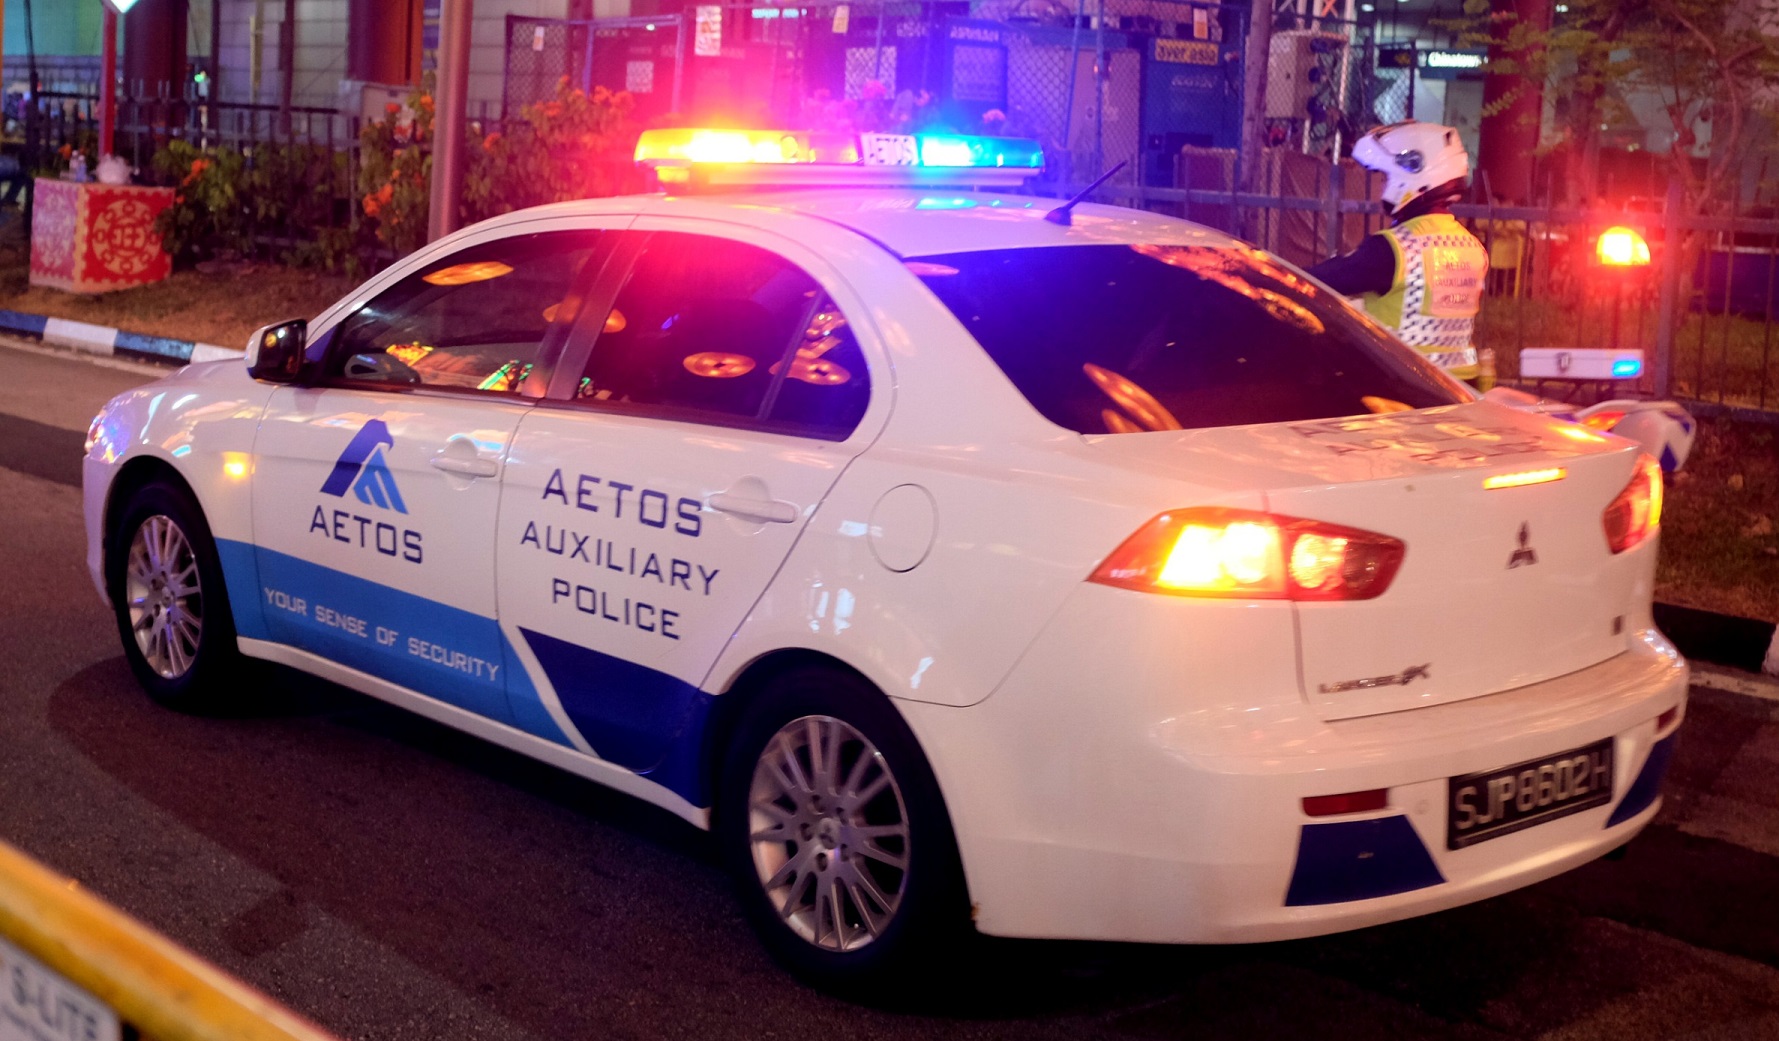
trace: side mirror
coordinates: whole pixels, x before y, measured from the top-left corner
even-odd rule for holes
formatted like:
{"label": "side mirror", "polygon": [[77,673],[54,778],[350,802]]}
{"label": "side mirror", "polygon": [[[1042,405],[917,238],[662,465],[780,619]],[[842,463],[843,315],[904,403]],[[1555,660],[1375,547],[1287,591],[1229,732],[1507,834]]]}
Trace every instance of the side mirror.
{"label": "side mirror", "polygon": [[277,383],[295,383],[301,375],[305,356],[307,321],[302,318],[265,326],[254,333],[247,344],[246,363],[250,376],[258,380]]}

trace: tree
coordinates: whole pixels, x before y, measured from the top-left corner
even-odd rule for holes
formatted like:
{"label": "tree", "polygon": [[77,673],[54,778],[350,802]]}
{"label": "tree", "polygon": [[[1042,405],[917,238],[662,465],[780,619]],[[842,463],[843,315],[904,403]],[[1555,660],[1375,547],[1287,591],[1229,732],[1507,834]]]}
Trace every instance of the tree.
{"label": "tree", "polygon": [[[1771,105],[1779,78],[1779,27],[1761,25],[1755,0],[1569,0],[1548,31],[1524,23],[1511,13],[1491,9],[1490,0],[1467,0],[1461,31],[1467,44],[1491,46],[1490,74],[1524,77],[1550,91],[1559,134],[1578,161],[1570,185],[1571,202],[1595,195],[1601,124],[1628,119],[1639,100],[1665,114],[1671,132],[1666,164],[1684,188],[1689,208],[1697,213],[1719,206],[1742,168],[1751,143],[1747,131],[1755,110]],[[1708,147],[1701,156],[1702,128],[1709,127]]]}

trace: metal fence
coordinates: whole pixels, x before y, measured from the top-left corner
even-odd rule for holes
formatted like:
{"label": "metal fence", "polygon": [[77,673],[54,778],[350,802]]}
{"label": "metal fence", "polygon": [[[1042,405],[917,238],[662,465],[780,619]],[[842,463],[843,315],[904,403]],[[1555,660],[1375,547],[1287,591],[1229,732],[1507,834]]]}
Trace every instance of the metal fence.
{"label": "metal fence", "polygon": [[686,66],[683,49],[691,39],[683,30],[681,15],[612,18],[589,21],[570,21],[509,15],[506,19],[504,69],[499,116],[504,119],[514,116],[526,105],[548,101],[563,81],[591,93],[596,86],[630,93],[637,103],[637,115],[645,120],[678,111]]}
{"label": "metal fence", "polygon": [[[305,143],[337,149],[346,148],[356,139],[360,119],[336,109],[241,103],[223,103],[197,98],[119,97],[114,143],[119,154],[137,168],[146,170],[155,152],[172,139],[186,140],[202,147],[250,147],[263,143]],[[76,90],[43,90],[21,104],[23,111],[8,113],[8,120],[24,141],[23,165],[41,168],[52,164],[49,154],[64,145],[79,147],[97,139],[98,100],[92,84]]]}
{"label": "metal fence", "polygon": [[[669,113],[685,119],[744,125],[884,131],[945,130],[1034,137],[1045,147],[1046,169],[1029,190],[1068,195],[1120,161],[1128,161],[1103,196],[1222,227],[1304,266],[1352,247],[1381,224],[1375,180],[1350,162],[1334,163],[1366,129],[1411,115],[1417,60],[1411,50],[1406,66],[1385,58],[1368,26],[1298,14],[1274,14],[1263,103],[1266,150],[1252,179],[1239,169],[1243,68],[1249,25],[1248,5],[1150,0],[1002,0],[704,6],[687,20],[562,22],[518,17],[508,19],[507,104],[540,97],[561,75],[587,88],[632,89],[645,122]],[[1773,357],[1775,262],[1760,225],[1737,216],[1702,218],[1680,214],[1667,214],[1460,207],[1460,215],[1488,245],[1492,270],[1478,341],[1496,350],[1504,378],[1517,379],[1519,352],[1529,347],[1640,349],[1650,363],[1637,386],[1567,386],[1562,395],[1670,392],[1704,409],[1738,409],[1779,416],[1779,365]],[[1624,272],[1591,259],[1598,233],[1610,222],[1634,224],[1652,244],[1652,265]]]}
{"label": "metal fence", "polygon": [[[1700,414],[1727,414],[1779,424],[1779,221],[1738,212],[1704,215],[1688,212],[1677,191],[1648,209],[1454,206],[1454,213],[1485,243],[1491,263],[1475,342],[1496,351],[1501,379],[1582,403],[1606,397],[1673,397]],[[1261,191],[1238,191],[1230,157],[1212,150],[1187,150],[1178,159],[1180,188],[1107,185],[1101,199],[1171,213],[1241,236],[1302,267],[1351,249],[1386,221],[1376,200],[1377,177],[1347,161],[1338,166],[1288,150],[1267,151]],[[1638,378],[1618,381],[1535,381],[1521,377],[1519,354],[1529,348],[1638,350],[1646,362]],[[1597,252],[1602,233],[1617,226],[1632,229],[1648,244],[1648,264],[1604,264]]]}
{"label": "metal fence", "polygon": [[[227,149],[241,156],[246,175],[237,202],[245,251],[268,259],[311,253],[327,242],[337,252],[359,254],[360,267],[374,267],[391,258],[361,226],[358,206],[359,118],[328,109],[214,102],[192,98],[119,98],[114,140],[117,151],[134,169],[139,183],[178,186],[165,170],[156,169],[155,155],[177,140],[205,150]],[[66,167],[73,150],[91,150],[98,137],[98,101],[92,93],[42,91],[27,101],[18,116],[23,144],[19,165],[26,176],[51,174]]]}
{"label": "metal fence", "polygon": [[[508,16],[502,114],[547,97],[564,76],[574,85],[631,91],[644,123],[670,113],[703,121],[881,131],[939,129],[1030,136],[1045,145],[1049,183],[1083,181],[1124,160],[1120,183],[1172,188],[1180,149],[1238,147],[1248,5],[1157,0],[982,0],[970,4],[941,0],[857,4],[826,1],[793,6],[735,4],[699,7],[695,16],[574,21]],[[1268,139],[1311,154],[1332,154],[1380,119],[1375,103],[1393,82],[1376,74],[1370,28],[1334,20],[1280,14],[1273,28],[1266,114]]]}
{"label": "metal fence", "polygon": [[[1177,215],[1226,230],[1304,266],[1352,248],[1381,222],[1374,179],[1349,161],[1331,163],[1359,133],[1396,114],[1407,93],[1399,70],[1378,70],[1373,40],[1350,24],[1281,14],[1274,23],[1265,117],[1268,143],[1248,194],[1237,161],[1247,7],[1152,0],[979,0],[974,4],[922,2],[705,7],[693,15],[584,21],[508,18],[502,109],[477,122],[483,131],[568,85],[630,92],[637,125],[701,119],[813,129],[979,131],[1037,138],[1046,148],[1047,169],[1027,190],[1046,195],[1070,195],[1117,161],[1133,160],[1098,198]],[[1733,410],[1779,419],[1779,220],[1736,211],[1697,216],[1672,197],[1639,211],[1461,206],[1457,211],[1489,248],[1491,268],[1478,342],[1496,349],[1504,378],[1516,378],[1519,352],[1530,347],[1641,349],[1650,363],[1635,391],[1672,394],[1704,411]],[[152,99],[120,102],[117,140],[131,163],[146,170],[156,149],[175,139],[234,148],[270,172],[257,183],[301,198],[252,210],[277,217],[251,229],[254,251],[276,258],[328,234],[346,235],[368,268],[391,257],[363,228],[358,187],[360,119],[329,110]],[[93,134],[91,97],[44,93],[25,114],[37,157]],[[1613,224],[1632,225],[1648,239],[1652,264],[1626,271],[1602,267],[1593,253],[1601,229]],[[1567,387],[1563,394],[1607,393],[1613,388]]]}

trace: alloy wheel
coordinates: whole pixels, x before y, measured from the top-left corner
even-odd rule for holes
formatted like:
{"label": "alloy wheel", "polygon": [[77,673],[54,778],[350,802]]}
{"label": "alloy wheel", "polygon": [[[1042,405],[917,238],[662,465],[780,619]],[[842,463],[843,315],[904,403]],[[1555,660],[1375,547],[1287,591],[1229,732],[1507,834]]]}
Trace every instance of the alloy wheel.
{"label": "alloy wheel", "polygon": [[133,536],[126,563],[124,592],[130,627],[138,649],[151,669],[165,679],[176,679],[189,671],[197,656],[203,631],[203,600],[197,558],[187,537],[171,518],[158,514],[145,519]]}
{"label": "alloy wheel", "polygon": [[758,881],[780,919],[801,938],[825,951],[856,951],[882,936],[902,905],[908,882],[910,823],[902,794],[886,759],[862,733],[842,719],[823,715],[798,717],[784,725],[768,741],[756,761],[748,802],[748,836]]}

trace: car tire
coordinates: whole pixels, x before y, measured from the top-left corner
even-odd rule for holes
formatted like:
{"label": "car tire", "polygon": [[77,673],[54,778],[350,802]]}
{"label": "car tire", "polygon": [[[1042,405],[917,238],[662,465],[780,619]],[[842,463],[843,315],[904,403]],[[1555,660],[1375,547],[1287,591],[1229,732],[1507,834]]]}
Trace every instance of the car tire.
{"label": "car tire", "polygon": [[937,983],[970,934],[968,902],[952,828],[938,785],[911,731],[889,700],[860,677],[837,668],[803,667],[774,678],[747,709],[728,748],[718,796],[716,827],[722,856],[735,881],[744,912],[772,955],[795,974],[825,989],[867,998],[891,997],[912,982]]}
{"label": "car tire", "polygon": [[186,490],[169,482],[156,481],[133,492],[107,542],[107,583],[126,660],[142,687],[159,703],[185,711],[212,711],[224,704],[241,664],[217,550],[201,511]]}

